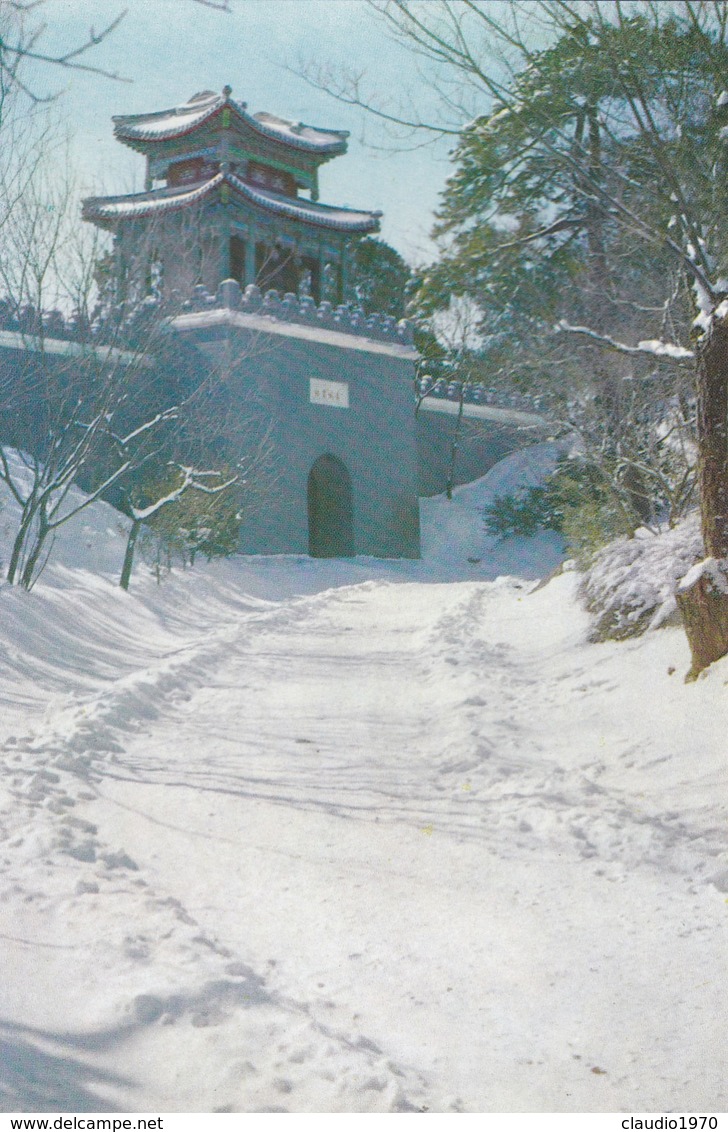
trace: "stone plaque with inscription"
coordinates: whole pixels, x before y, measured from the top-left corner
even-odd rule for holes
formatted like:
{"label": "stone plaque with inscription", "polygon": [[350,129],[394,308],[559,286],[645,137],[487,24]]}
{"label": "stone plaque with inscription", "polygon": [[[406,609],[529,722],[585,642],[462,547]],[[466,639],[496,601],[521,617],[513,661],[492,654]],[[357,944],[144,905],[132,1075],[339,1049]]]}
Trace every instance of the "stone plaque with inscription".
{"label": "stone plaque with inscription", "polygon": [[310,378],[310,403],[315,404],[326,405],[332,407],[349,408],[349,383],[328,381],[323,379]]}

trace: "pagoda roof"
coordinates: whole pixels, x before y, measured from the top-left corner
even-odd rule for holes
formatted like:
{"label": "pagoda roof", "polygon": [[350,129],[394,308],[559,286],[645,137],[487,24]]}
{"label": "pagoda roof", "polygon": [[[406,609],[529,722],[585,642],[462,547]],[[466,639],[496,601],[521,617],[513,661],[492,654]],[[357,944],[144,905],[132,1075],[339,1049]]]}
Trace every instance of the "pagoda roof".
{"label": "pagoda roof", "polygon": [[108,228],[113,228],[117,222],[177,211],[207,198],[226,184],[243,199],[263,211],[273,215],[282,216],[326,229],[355,233],[378,231],[380,214],[327,205],[303,199],[288,197],[265,190],[251,187],[233,174],[220,172],[206,182],[192,187],[174,187],[121,196],[87,198],[83,203],[83,218]]}
{"label": "pagoda roof", "polygon": [[349,132],[315,127],[304,123],[288,120],[266,112],[248,113],[246,103],[233,100],[230,96],[230,87],[225,87],[222,94],[206,91],[195,95],[185,104],[169,109],[146,114],[114,116],[114,134],[120,140],[136,149],[146,149],[151,144],[177,138],[191,132],[212,118],[225,107],[229,107],[240,120],[259,134],[278,141],[291,148],[328,156],[345,153]]}

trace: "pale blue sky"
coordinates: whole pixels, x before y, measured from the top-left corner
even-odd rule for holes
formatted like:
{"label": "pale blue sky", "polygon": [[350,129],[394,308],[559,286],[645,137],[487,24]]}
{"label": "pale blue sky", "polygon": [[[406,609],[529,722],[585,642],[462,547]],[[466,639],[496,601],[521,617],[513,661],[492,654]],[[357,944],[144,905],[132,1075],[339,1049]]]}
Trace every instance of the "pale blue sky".
{"label": "pale blue sky", "polygon": [[413,262],[423,262],[433,255],[429,235],[439,192],[450,169],[447,143],[392,155],[374,151],[362,141],[389,143],[379,124],[312,87],[286,69],[304,60],[364,70],[368,87],[391,105],[401,92],[417,96],[426,112],[431,93],[418,75],[413,57],[388,37],[383,26],[362,0],[231,0],[232,14],[219,13],[187,0],[49,0],[43,11],[48,24],[47,45],[75,44],[94,26],[97,31],[125,7],[128,13],[120,26],[88,59],[132,81],[119,83],[78,72],[43,71],[42,82],[64,92],[58,104],[72,131],[75,157],[88,191],[121,192],[142,187],[143,159],[112,139],[111,115],[163,109],[183,102],[200,89],[220,90],[229,82],[236,97],[247,102],[250,111],[267,110],[294,119],[352,131],[348,153],[325,166],[320,177],[322,201],[383,211],[382,236]]}

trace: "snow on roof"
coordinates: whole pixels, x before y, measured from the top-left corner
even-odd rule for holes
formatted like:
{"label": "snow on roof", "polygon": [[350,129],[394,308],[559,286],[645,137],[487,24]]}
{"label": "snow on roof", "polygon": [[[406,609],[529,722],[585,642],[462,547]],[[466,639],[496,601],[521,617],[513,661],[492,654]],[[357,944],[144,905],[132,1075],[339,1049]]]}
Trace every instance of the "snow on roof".
{"label": "snow on roof", "polygon": [[316,324],[306,325],[267,313],[264,309],[254,312],[218,308],[210,310],[195,311],[178,315],[172,321],[173,329],[180,331],[199,330],[219,326],[236,326],[245,330],[301,340],[328,344],[343,350],[395,357],[413,361],[419,356],[417,351],[410,343],[394,338],[390,341],[383,341],[368,337],[365,329],[354,333],[345,323],[339,328]]}
{"label": "snow on roof", "polygon": [[488,405],[479,405],[466,402],[461,405],[456,401],[449,401],[441,397],[425,397],[420,404],[420,409],[426,411],[454,415],[460,415],[499,422],[506,425],[530,427],[542,427],[546,425],[546,420],[540,415],[510,408]]}
{"label": "snow on roof", "polygon": [[248,201],[268,212],[331,229],[356,232],[376,231],[379,226],[378,217],[382,214],[352,210],[284,196],[252,187],[231,174],[218,173],[209,180],[193,188],[177,187],[130,195],[86,198],[83,205],[83,219],[104,223],[164,213],[182,208],[203,199],[225,182]]}
{"label": "snow on roof", "polygon": [[96,344],[29,334],[19,331],[1,330],[0,335],[0,348],[43,353],[47,355],[77,357],[88,357],[91,353],[105,363],[135,364],[144,368],[150,368],[152,364],[150,359],[132,351],[122,350],[103,343]]}
{"label": "snow on roof", "polygon": [[186,132],[203,121],[223,105],[224,100],[222,96],[211,92],[204,92],[195,96],[182,106],[152,113],[139,115],[113,116],[114,132],[117,137],[137,140],[160,140]]}
{"label": "snow on roof", "polygon": [[172,211],[189,205],[203,198],[223,182],[223,173],[218,173],[212,179],[192,188],[182,188],[162,189],[149,192],[116,196],[86,198],[83,202],[83,219],[95,221],[110,221],[135,218]]}
{"label": "snow on roof", "polygon": [[266,112],[259,112],[251,116],[260,130],[274,136],[283,138],[288,143],[304,147],[327,148],[333,147],[339,149],[345,146],[345,140],[349,135],[348,131],[323,130],[303,123],[290,121]]}
{"label": "snow on roof", "polygon": [[152,113],[113,117],[115,137],[131,143],[163,141],[188,133],[214,115],[226,105],[231,107],[237,115],[257,132],[276,139],[291,147],[322,153],[345,153],[348,132],[314,127],[303,123],[287,120],[266,112],[248,114],[245,103],[232,100],[229,95],[204,91],[195,95],[186,103],[180,106]]}
{"label": "snow on roof", "polygon": [[374,231],[378,229],[381,212],[367,212],[289,197],[258,188],[253,188],[235,176],[229,174],[228,179],[231,184],[249,199],[269,211],[332,228],[343,230],[364,231]]}

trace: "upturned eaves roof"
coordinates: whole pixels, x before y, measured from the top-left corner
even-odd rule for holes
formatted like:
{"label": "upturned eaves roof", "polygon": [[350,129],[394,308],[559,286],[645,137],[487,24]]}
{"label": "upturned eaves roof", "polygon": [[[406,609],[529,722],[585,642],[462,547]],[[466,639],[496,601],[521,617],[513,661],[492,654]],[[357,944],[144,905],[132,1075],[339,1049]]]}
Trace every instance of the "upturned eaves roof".
{"label": "upturned eaves roof", "polygon": [[362,233],[376,231],[379,226],[379,214],[337,207],[303,199],[291,198],[250,186],[232,174],[222,172],[198,186],[167,188],[144,193],[120,196],[87,198],[83,204],[83,218],[106,227],[114,227],[119,221],[162,214],[183,209],[200,201],[213,194],[225,184],[246,201],[265,212],[332,230]]}
{"label": "upturned eaves roof", "polygon": [[348,132],[318,128],[302,123],[287,120],[266,112],[249,114],[245,103],[235,101],[222,94],[206,93],[195,97],[182,106],[152,113],[137,115],[113,116],[115,137],[135,148],[145,148],[144,143],[159,142],[179,137],[192,131],[216,115],[223,107],[228,106],[241,121],[260,134],[278,141],[289,147],[329,156],[346,152]]}

